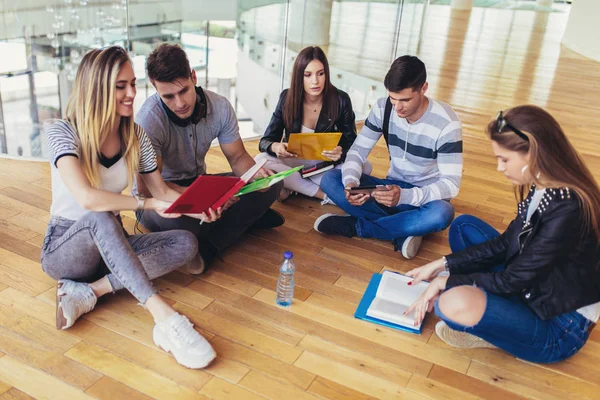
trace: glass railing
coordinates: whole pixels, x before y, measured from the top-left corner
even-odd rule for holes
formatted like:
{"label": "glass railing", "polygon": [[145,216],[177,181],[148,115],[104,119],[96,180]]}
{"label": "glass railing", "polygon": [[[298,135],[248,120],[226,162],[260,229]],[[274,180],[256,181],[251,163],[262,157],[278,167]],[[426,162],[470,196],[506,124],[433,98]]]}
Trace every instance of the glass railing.
{"label": "glass railing", "polygon": [[[296,54],[307,45],[320,45],[328,55],[334,84],[350,94],[358,120],[365,118],[375,101],[386,94],[382,81],[392,60],[403,54],[416,54],[425,61],[431,79],[430,94],[469,107],[470,101],[467,96],[469,76],[457,75],[450,66],[457,63],[471,63],[469,68],[486,68],[485,63],[474,63],[475,52],[497,51],[492,48],[479,48],[477,44],[489,17],[485,10],[492,8],[503,10],[497,16],[510,22],[505,31],[496,32],[498,46],[536,43],[516,39],[525,38],[544,21],[555,21],[551,13],[565,13],[570,7],[563,0],[550,3],[538,0],[473,0],[474,12],[455,11],[449,0],[221,0],[217,8],[213,3],[189,0],[33,0],[25,3],[2,0],[3,4],[0,17],[0,153],[20,157],[47,157],[44,129],[48,122],[61,117],[69,96],[77,67],[83,55],[90,49],[116,44],[126,47],[131,53],[138,82],[138,93],[135,103],[136,111],[155,90],[144,74],[147,55],[161,42],[179,43],[183,46],[198,77],[199,84],[227,97],[235,107],[244,138],[262,135],[275,107],[282,89],[289,86],[291,71]],[[533,28],[523,26],[521,13],[528,10],[537,12]],[[494,68],[500,68],[503,63],[495,63]]]}

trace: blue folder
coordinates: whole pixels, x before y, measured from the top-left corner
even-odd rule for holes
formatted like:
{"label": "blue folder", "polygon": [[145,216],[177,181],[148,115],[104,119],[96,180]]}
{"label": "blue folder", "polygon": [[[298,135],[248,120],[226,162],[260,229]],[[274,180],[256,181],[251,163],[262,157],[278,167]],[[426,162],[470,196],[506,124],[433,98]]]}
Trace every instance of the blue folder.
{"label": "blue folder", "polygon": [[422,329],[423,323],[419,328],[409,327],[397,324],[368,316],[367,311],[375,297],[383,275],[374,273],[354,315],[355,318],[371,322],[391,328],[400,330],[416,334],[420,334]]}

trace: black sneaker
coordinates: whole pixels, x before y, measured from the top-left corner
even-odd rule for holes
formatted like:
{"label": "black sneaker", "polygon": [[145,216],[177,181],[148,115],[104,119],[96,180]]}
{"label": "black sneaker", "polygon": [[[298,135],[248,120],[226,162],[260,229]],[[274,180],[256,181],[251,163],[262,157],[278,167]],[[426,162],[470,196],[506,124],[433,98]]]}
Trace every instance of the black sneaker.
{"label": "black sneaker", "polygon": [[278,212],[272,209],[268,209],[251,227],[251,229],[271,229],[280,226],[284,224],[285,220],[284,216]]}
{"label": "black sneaker", "polygon": [[357,235],[356,226],[357,218],[347,215],[343,216],[331,213],[326,213],[317,218],[314,224],[314,229],[318,232],[326,234],[335,234],[347,237],[353,237]]}

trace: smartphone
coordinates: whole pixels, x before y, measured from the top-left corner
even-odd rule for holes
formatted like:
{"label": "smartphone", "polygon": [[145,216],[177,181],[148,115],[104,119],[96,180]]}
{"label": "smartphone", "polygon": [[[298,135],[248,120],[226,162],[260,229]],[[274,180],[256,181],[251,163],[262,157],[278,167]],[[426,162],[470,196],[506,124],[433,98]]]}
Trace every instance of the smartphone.
{"label": "smartphone", "polygon": [[362,185],[364,186],[360,186],[344,189],[347,191],[351,194],[370,194],[375,191],[387,191],[390,189],[387,189],[385,185]]}

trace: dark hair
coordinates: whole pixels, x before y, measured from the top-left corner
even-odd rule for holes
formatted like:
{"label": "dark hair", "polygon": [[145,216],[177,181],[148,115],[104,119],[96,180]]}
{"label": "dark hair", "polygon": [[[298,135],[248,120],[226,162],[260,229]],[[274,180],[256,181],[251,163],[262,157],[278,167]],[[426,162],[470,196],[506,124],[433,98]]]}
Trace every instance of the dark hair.
{"label": "dark hair", "polygon": [[187,78],[191,77],[191,70],[188,58],[184,50],[179,45],[163,43],[159,46],[148,56],[147,63],[147,73],[150,81],[171,82],[181,78]]}
{"label": "dark hair", "polygon": [[[547,112],[541,108],[533,105],[524,105],[515,107],[504,112],[504,119],[508,122],[499,132],[497,120],[491,121],[487,127],[487,133],[490,139],[505,149],[525,154],[529,153],[529,170],[535,183],[547,187],[568,187],[576,193],[580,201],[584,219],[584,231],[593,231],[600,244],[600,190],[591,172],[582,158],[569,141],[558,122]],[[519,201],[524,199],[529,187],[521,185],[514,188]],[[519,130],[527,136],[528,140],[521,138],[511,129],[509,125]],[[538,176],[546,180],[540,182]]]}
{"label": "dark hair", "polygon": [[284,124],[289,133],[295,119],[302,114],[302,108],[304,96],[304,72],[307,66],[311,61],[316,60],[320,61],[323,65],[325,74],[325,84],[322,93],[322,108],[330,120],[334,121],[338,118],[339,108],[338,90],[331,83],[329,66],[327,58],[325,54],[321,48],[317,46],[311,46],[303,49],[298,55],[294,63],[290,88],[284,106]]}
{"label": "dark hair", "polygon": [[420,90],[426,82],[427,78],[426,68],[423,62],[416,56],[405,55],[396,59],[392,64],[384,80],[384,85],[387,90],[391,92],[399,92],[407,88],[411,88],[413,91]]}

